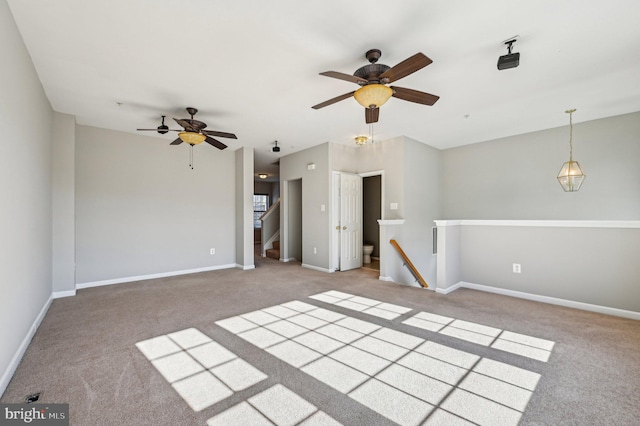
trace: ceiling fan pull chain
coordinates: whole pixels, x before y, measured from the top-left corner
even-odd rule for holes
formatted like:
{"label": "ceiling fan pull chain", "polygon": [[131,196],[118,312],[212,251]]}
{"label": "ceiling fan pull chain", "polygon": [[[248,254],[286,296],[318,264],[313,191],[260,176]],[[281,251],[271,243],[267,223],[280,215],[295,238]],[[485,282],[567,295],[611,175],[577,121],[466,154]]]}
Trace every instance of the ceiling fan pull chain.
{"label": "ceiling fan pull chain", "polygon": [[190,144],[190,148],[189,152],[190,152],[189,165],[193,171],[194,168],[193,165],[193,146],[195,145]]}

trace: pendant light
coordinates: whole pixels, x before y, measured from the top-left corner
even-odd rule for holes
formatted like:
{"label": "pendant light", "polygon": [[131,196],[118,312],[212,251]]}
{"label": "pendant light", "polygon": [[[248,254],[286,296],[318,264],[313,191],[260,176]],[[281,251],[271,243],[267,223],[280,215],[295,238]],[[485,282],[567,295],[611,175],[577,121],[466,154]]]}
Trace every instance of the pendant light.
{"label": "pendant light", "polygon": [[570,156],[569,161],[564,163],[557,177],[558,180],[565,192],[577,192],[580,188],[586,176],[578,162],[573,160],[572,155],[572,114],[577,110],[575,109],[564,111],[570,115]]}

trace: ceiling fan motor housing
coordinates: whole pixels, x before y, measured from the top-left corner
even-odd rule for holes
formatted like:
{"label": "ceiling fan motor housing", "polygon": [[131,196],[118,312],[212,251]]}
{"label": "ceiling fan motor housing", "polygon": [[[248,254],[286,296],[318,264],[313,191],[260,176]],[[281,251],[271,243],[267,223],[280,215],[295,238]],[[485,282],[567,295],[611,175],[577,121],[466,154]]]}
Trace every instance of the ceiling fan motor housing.
{"label": "ceiling fan motor housing", "polygon": [[[373,63],[362,67],[355,71],[353,75],[360,78],[365,79],[370,83],[380,83],[379,76],[389,69],[391,68],[388,65]],[[364,83],[360,85],[365,85]]]}

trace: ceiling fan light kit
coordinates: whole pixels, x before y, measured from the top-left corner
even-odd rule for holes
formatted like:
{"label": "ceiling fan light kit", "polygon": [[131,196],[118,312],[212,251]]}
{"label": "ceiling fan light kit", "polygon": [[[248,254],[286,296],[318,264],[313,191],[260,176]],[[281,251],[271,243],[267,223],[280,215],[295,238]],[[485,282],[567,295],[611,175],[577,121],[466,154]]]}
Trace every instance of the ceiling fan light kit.
{"label": "ceiling fan light kit", "polygon": [[359,146],[365,145],[368,141],[368,136],[356,136],[355,139],[355,143]]}
{"label": "ceiling fan light kit", "polygon": [[354,96],[355,100],[361,105],[366,108],[378,108],[387,102],[393,94],[393,90],[387,86],[380,84],[368,84],[355,91]]}
{"label": "ceiling fan light kit", "polygon": [[570,147],[570,160],[564,163],[557,177],[558,180],[565,192],[577,192],[580,188],[586,176],[578,162],[573,160],[572,155],[572,114],[577,110],[575,109],[564,111],[570,115],[570,139],[569,143]]}
{"label": "ceiling fan light kit", "polygon": [[180,132],[178,135],[181,140],[191,145],[196,145],[202,143],[206,138],[206,136],[200,133],[188,132]]}

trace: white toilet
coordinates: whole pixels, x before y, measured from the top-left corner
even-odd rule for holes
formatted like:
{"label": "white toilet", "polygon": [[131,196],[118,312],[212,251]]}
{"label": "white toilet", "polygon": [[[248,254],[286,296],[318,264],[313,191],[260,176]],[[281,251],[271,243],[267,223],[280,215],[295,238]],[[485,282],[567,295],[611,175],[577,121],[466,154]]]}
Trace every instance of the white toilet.
{"label": "white toilet", "polygon": [[363,263],[367,264],[372,262],[371,261],[371,255],[374,249],[374,245],[364,244],[363,247]]}

